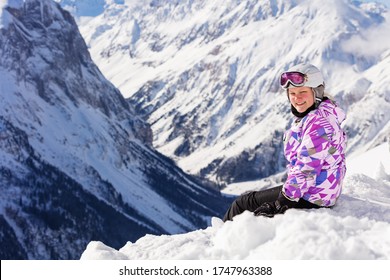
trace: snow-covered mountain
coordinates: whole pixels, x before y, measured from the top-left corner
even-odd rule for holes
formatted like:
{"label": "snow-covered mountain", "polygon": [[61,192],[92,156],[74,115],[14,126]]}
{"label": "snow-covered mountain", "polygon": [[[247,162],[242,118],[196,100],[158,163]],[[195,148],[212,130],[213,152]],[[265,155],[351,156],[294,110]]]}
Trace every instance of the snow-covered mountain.
{"label": "snow-covered mountain", "polygon": [[[100,15],[88,18],[79,17],[80,30],[90,49],[92,57],[107,78],[117,86],[128,100],[151,125],[154,146],[161,152],[174,160],[186,171],[220,182],[229,183],[263,178],[283,170],[285,164],[281,151],[282,132],[288,127],[291,116],[285,95],[278,86],[278,77],[281,71],[298,62],[311,62],[323,70],[328,91],[349,114],[345,126],[349,136],[349,153],[361,153],[389,139],[390,129],[390,67],[390,29],[389,12],[385,6],[374,3],[362,3],[358,1],[336,0],[327,1],[326,5],[321,0],[253,0],[243,1],[237,0],[219,1],[193,0],[179,1],[170,0],[134,1],[105,1],[104,10]],[[80,5],[89,1],[77,1]]]}
{"label": "snow-covered mountain", "polygon": [[140,119],[118,90],[105,78],[91,59],[86,45],[71,14],[51,0],[0,1],[0,219],[0,259],[78,259],[90,240],[99,240],[118,248],[130,240],[136,240],[146,234],[179,233],[208,226],[211,216],[220,215],[225,211],[228,201],[217,190],[204,186],[192,177],[185,174],[169,159],[157,152],[151,147],[152,133],[149,126]]}

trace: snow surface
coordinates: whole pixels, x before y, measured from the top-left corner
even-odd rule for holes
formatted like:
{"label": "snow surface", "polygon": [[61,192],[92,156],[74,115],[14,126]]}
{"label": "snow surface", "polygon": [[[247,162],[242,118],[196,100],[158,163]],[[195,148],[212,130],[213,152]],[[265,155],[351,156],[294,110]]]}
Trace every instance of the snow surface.
{"label": "snow surface", "polygon": [[[382,3],[388,7],[390,7],[390,0],[379,0],[374,2]],[[363,0],[363,2],[372,2],[372,0]]]}
{"label": "snow surface", "polygon": [[[279,259],[390,259],[390,143],[384,143],[359,156],[347,159],[348,169],[342,194],[336,206],[332,209],[304,210],[291,209],[283,215],[278,215],[271,219],[263,217],[256,217],[248,212],[234,218],[232,222],[223,223],[219,218],[213,217],[208,228],[183,234],[157,236],[153,235],[146,235],[134,243],[128,242],[125,246],[118,250],[113,249],[98,241],[90,242],[80,259],[134,259],[145,260],[168,259]],[[241,192],[247,191],[242,188]]]}

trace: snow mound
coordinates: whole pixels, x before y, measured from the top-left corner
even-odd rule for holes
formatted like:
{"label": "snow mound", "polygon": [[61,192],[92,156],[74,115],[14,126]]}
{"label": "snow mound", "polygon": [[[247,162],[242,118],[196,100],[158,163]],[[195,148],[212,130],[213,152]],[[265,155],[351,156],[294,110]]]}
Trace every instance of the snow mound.
{"label": "snow mound", "polygon": [[[246,212],[237,217],[234,221],[185,234],[156,236],[148,235],[133,243],[129,242],[118,251],[99,242],[91,242],[83,254],[81,259],[215,259],[332,259],[390,259],[390,221],[379,221],[365,217],[342,216],[336,211],[325,209],[316,211],[289,210],[284,216],[277,216],[272,219],[254,216],[250,213]],[[348,201],[344,199],[339,208],[348,206]],[[383,213],[390,217],[390,208]]]}
{"label": "snow mound", "polygon": [[[147,235],[141,238],[134,243],[129,242],[119,250],[108,247],[101,242],[90,242],[80,259],[129,259],[146,260],[169,259],[208,259],[212,260],[241,259],[320,259],[324,260],[337,259],[390,259],[390,196],[389,165],[384,165],[390,157],[389,144],[382,144],[371,151],[351,160],[351,165],[345,181],[344,191],[335,207],[331,209],[307,210],[292,209],[271,219],[263,217],[256,217],[247,212],[235,217],[233,221],[224,223],[219,218],[213,218],[210,227],[184,234],[155,236]],[[365,167],[366,174],[361,173],[362,158],[366,160]],[[379,168],[379,172],[374,172],[372,168]],[[368,164],[374,160],[377,164]],[[368,174],[376,174],[372,178]]]}

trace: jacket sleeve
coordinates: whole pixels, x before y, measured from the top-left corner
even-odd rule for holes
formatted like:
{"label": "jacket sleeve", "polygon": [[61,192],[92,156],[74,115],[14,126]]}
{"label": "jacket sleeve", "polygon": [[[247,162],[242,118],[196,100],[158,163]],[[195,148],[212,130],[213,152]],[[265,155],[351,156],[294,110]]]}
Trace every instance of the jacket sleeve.
{"label": "jacket sleeve", "polygon": [[317,115],[313,115],[313,117],[305,121],[302,128],[302,140],[296,151],[296,157],[288,166],[288,176],[283,188],[284,193],[289,199],[297,201],[302,197],[310,190],[310,192],[320,192],[320,189],[313,189],[316,185],[316,179],[323,167],[326,157],[330,154],[328,152],[331,148],[331,139],[333,128],[324,117]]}

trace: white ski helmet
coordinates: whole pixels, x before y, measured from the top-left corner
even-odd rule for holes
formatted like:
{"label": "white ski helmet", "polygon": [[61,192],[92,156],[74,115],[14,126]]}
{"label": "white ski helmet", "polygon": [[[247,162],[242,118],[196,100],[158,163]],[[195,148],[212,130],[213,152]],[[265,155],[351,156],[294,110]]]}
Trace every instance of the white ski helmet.
{"label": "white ski helmet", "polygon": [[[315,65],[302,63],[294,66],[289,69],[281,75],[280,84],[283,88],[287,90],[291,87],[295,87],[304,86],[312,88],[314,95],[316,106],[322,101],[324,95],[324,91],[325,85],[322,73],[320,71]],[[294,73],[298,73],[302,74],[303,78],[299,83],[295,82],[293,78]]]}

